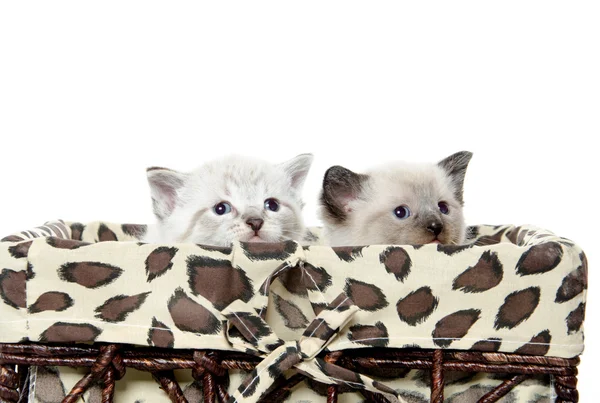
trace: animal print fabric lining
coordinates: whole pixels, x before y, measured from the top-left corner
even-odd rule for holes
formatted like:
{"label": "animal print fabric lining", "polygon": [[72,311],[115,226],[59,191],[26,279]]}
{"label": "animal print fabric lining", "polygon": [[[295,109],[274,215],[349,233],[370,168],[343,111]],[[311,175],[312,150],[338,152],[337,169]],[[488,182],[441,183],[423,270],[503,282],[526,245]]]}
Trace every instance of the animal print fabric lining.
{"label": "animal print fabric lining", "polygon": [[[318,367],[311,377],[326,383],[332,379],[302,344],[303,336],[321,317],[337,310],[334,303],[341,295],[354,312],[333,330],[325,320],[327,331],[315,349],[337,350],[375,347],[446,348],[469,350],[513,352],[571,358],[583,352],[583,324],[587,286],[587,262],[581,249],[571,241],[531,226],[471,226],[468,245],[375,245],[332,248],[318,245],[318,228],[310,232],[313,245],[305,246],[290,241],[277,244],[235,244],[231,249],[188,244],[155,245],[138,242],[146,230],[142,225],[101,223],[65,223],[59,221],[3,238],[0,247],[0,294],[1,298],[0,342],[111,342],[174,348],[196,348],[245,351],[265,357],[264,367],[277,372],[278,358],[285,356],[285,367],[302,371],[301,366]],[[251,339],[244,337],[239,318],[257,327]],[[381,393],[390,393],[387,384],[374,383]],[[262,377],[255,385],[262,391],[269,385]],[[365,377],[361,382],[373,385],[374,381]],[[254,378],[245,376],[246,385]]]}

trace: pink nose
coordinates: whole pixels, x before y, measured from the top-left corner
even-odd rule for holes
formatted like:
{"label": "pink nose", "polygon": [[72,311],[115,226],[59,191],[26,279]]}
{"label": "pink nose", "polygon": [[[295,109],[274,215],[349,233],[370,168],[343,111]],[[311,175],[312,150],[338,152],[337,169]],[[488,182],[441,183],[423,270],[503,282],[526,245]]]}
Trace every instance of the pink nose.
{"label": "pink nose", "polygon": [[251,218],[246,221],[246,224],[250,226],[252,230],[256,233],[260,230],[264,222],[262,219],[256,218]]}

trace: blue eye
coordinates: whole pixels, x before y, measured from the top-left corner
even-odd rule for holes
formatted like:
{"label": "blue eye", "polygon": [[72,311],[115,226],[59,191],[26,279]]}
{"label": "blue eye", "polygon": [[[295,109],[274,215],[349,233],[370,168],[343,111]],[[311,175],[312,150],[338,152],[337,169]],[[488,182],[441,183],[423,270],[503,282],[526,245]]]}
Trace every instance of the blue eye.
{"label": "blue eye", "polygon": [[275,212],[279,210],[280,206],[279,202],[275,199],[274,198],[270,198],[265,200],[264,205],[265,209]]}
{"label": "blue eye", "polygon": [[439,202],[438,205],[439,209],[441,213],[446,215],[449,214],[449,207],[447,203],[445,202]]}
{"label": "blue eye", "polygon": [[232,209],[230,204],[225,202],[220,202],[213,207],[214,212],[218,215],[223,215],[231,212]]}
{"label": "blue eye", "polygon": [[409,208],[406,206],[399,206],[394,209],[394,214],[395,214],[397,218],[402,219],[400,220],[405,219],[409,217],[411,213]]}

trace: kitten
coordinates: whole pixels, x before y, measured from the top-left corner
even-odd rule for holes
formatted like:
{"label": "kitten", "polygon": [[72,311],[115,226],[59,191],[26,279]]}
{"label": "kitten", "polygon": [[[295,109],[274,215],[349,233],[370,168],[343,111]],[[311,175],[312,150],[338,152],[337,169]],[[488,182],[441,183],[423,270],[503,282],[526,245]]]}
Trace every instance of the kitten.
{"label": "kitten", "polygon": [[333,166],[325,173],[320,201],[320,215],[325,224],[325,242],[333,246],[376,244],[424,244],[428,243],[459,244],[464,242],[466,233],[463,212],[463,187],[466,170],[473,153],[463,151],[452,155],[436,164],[413,164],[398,162],[385,165],[364,174],[358,174],[340,166]]}
{"label": "kitten", "polygon": [[148,168],[147,173],[157,224],[150,227],[144,241],[156,243],[175,242],[187,242],[218,246],[229,246],[233,241],[256,242],[278,242],[288,239],[302,239],[305,231],[301,212],[302,208],[301,191],[313,159],[312,154],[302,154],[286,162],[276,165],[246,157],[232,156],[206,163],[191,173],[182,173],[164,168]]}

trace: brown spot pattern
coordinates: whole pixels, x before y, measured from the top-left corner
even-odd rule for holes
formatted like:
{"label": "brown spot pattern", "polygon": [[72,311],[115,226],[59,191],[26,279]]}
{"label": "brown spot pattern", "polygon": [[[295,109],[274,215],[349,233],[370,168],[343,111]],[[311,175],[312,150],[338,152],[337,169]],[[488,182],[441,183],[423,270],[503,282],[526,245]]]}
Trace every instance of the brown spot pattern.
{"label": "brown spot pattern", "polygon": [[193,294],[202,296],[212,303],[220,311],[238,298],[247,303],[254,295],[252,283],[243,270],[232,267],[230,260],[218,260],[203,256],[189,256],[187,260],[187,268],[188,282]]}
{"label": "brown spot pattern", "polygon": [[92,325],[88,324],[67,323],[63,322],[56,322],[48,328],[41,334],[40,339],[41,342],[93,342],[102,332],[102,330]]}
{"label": "brown spot pattern", "polygon": [[104,286],[113,282],[122,274],[123,270],[118,267],[112,265],[99,262],[73,262],[62,265],[58,270],[59,277],[64,281],[76,283],[88,288],[92,288],[93,289]]}
{"label": "brown spot pattern", "polygon": [[422,323],[434,312],[438,305],[439,299],[433,295],[430,287],[425,286],[408,294],[407,296],[399,300],[396,306],[399,318],[403,321],[412,326]]}
{"label": "brown spot pattern", "polygon": [[301,361],[301,357],[299,353],[299,348],[287,347],[284,353],[275,360],[269,368],[268,371],[269,374],[272,379],[276,379],[280,376],[287,370],[293,367],[293,366]]}
{"label": "brown spot pattern", "polygon": [[504,302],[496,316],[495,325],[494,325],[497,330],[504,328],[512,329],[530,317],[538,306],[540,298],[540,287],[529,287],[529,288],[511,293],[506,297]]}
{"label": "brown spot pattern", "polygon": [[1,239],[0,242],[20,242],[24,240],[24,238],[16,235],[10,235]]}
{"label": "brown spot pattern", "polygon": [[480,317],[481,311],[478,309],[468,309],[466,310],[462,310],[449,315],[438,321],[432,334],[433,340],[436,345],[443,347],[449,346],[453,340],[463,338],[472,326]]}
{"label": "brown spot pattern", "polygon": [[208,309],[196,302],[186,295],[182,288],[177,288],[168,303],[168,309],[176,327],[183,331],[186,331],[203,334],[217,334],[221,329],[221,323]]}
{"label": "brown spot pattern", "polygon": [[79,223],[72,223],[70,227],[71,229],[71,239],[76,240],[82,240],[82,236],[84,229],[85,228],[83,224]]}
{"label": "brown spot pattern", "polygon": [[111,230],[104,224],[100,224],[98,231],[98,241],[101,242],[112,241],[116,241],[118,240],[116,234]]}
{"label": "brown spot pattern", "polygon": [[147,231],[147,227],[146,225],[136,224],[122,224],[121,228],[123,232],[127,235],[140,239],[145,235]]}
{"label": "brown spot pattern", "polygon": [[9,247],[8,250],[11,256],[17,259],[27,257],[29,249],[33,241],[29,241],[25,242],[22,242],[15,245]]}
{"label": "brown spot pattern", "polygon": [[301,310],[295,304],[290,301],[283,299],[279,296],[273,292],[273,299],[277,310],[282,317],[286,326],[292,329],[300,329],[304,328],[309,324],[308,320]]}
{"label": "brown spot pattern", "polygon": [[304,263],[291,268],[280,275],[279,278],[286,289],[291,293],[297,295],[304,296],[308,295],[307,290],[324,292],[332,283],[331,277],[324,268],[314,266],[309,263],[305,262]]}
{"label": "brown spot pattern", "polygon": [[473,247],[474,246],[469,244],[461,245],[460,245],[438,244],[437,247],[437,251],[445,254],[449,256],[456,254]]}
{"label": "brown spot pattern", "polygon": [[26,287],[27,273],[23,270],[17,272],[10,269],[3,269],[0,275],[0,296],[6,304],[14,308],[26,308]]}
{"label": "brown spot pattern", "polygon": [[350,262],[354,261],[358,257],[362,257],[362,251],[364,248],[364,246],[343,246],[341,247],[334,247],[333,250],[340,260],[342,260],[346,262]]}
{"label": "brown spot pattern", "polygon": [[256,261],[271,260],[275,259],[280,260],[284,260],[296,251],[298,246],[294,241],[285,241],[280,243],[244,242],[240,244],[246,256],[252,261]]}
{"label": "brown spot pattern", "polygon": [[490,339],[478,341],[470,348],[472,350],[488,352],[495,352],[499,351],[501,344],[501,339],[497,338],[490,338]]}
{"label": "brown spot pattern", "polygon": [[145,301],[150,292],[147,292],[130,296],[122,295],[118,295],[107,300],[100,306],[95,309],[96,317],[105,321],[112,322],[120,322],[126,319],[130,313],[138,309]]}
{"label": "brown spot pattern", "polygon": [[148,335],[147,343],[152,346],[164,348],[173,348],[174,344],[174,337],[173,333],[168,326],[161,322],[156,319],[156,317],[153,317],[151,327],[149,330]]}
{"label": "brown spot pattern", "polygon": [[569,313],[566,319],[567,328],[568,330],[568,335],[579,331],[583,323],[585,316],[585,303],[580,303],[576,309]]}
{"label": "brown spot pattern", "polygon": [[[232,312],[225,315],[233,327],[238,330],[241,335],[249,342],[256,346],[256,339],[264,338],[272,333],[269,327],[266,326],[264,322],[260,320],[257,316],[252,315],[247,312]],[[230,336],[231,334],[231,328],[230,330]]]}
{"label": "brown spot pattern", "polygon": [[583,264],[575,270],[568,274],[563,280],[556,294],[555,302],[559,303],[563,303],[572,299],[578,295],[586,289],[587,289],[587,270],[585,270]]}
{"label": "brown spot pattern", "polygon": [[346,279],[345,291],[346,295],[361,309],[368,311],[376,311],[385,307],[388,306],[387,299],[381,289],[374,285],[366,283],[350,278]]}
{"label": "brown spot pattern", "polygon": [[179,249],[171,247],[162,246],[152,251],[148,256],[145,261],[147,280],[149,282],[162,275],[167,271],[172,268],[173,265],[172,260]]}
{"label": "brown spot pattern", "polygon": [[517,349],[514,353],[520,354],[524,354],[537,355],[541,356],[546,355],[549,349],[549,345],[551,341],[551,336],[549,330],[544,330],[538,334],[533,337],[530,341]]}
{"label": "brown spot pattern", "polygon": [[404,249],[400,247],[390,247],[381,253],[379,257],[380,261],[384,266],[387,272],[393,274],[397,280],[403,282],[410,273],[412,262],[410,257]]}
{"label": "brown spot pattern", "polygon": [[523,254],[519,260],[516,267],[517,273],[522,276],[529,275],[539,274],[547,272],[555,268],[561,261],[563,254],[561,245],[555,242],[546,242],[541,244],[529,247]]}
{"label": "brown spot pattern", "polygon": [[460,290],[466,293],[479,293],[493,288],[499,284],[503,277],[503,267],[496,252],[487,251],[482,254],[479,260],[474,266],[470,267],[454,279],[453,286],[453,290]]}
{"label": "brown spot pattern", "polygon": [[46,311],[55,311],[59,312],[67,309],[72,306],[73,306],[74,302],[72,298],[68,294],[61,292],[51,291],[53,292],[47,292],[39,296],[35,303],[29,307],[29,313],[36,313]]}
{"label": "brown spot pattern", "polygon": [[360,344],[376,347],[386,347],[389,342],[389,335],[386,327],[383,323],[378,321],[373,325],[354,325],[349,328],[350,332],[348,336],[349,340],[353,341]]}
{"label": "brown spot pattern", "polygon": [[36,367],[35,382],[35,392],[36,400],[40,403],[61,403],[66,396],[65,388],[60,377],[60,373],[57,367],[49,366],[46,367],[41,366]]}
{"label": "brown spot pattern", "polygon": [[90,243],[75,240],[59,238],[55,237],[46,237],[46,243],[51,246],[56,248],[73,250],[81,247],[91,245]]}
{"label": "brown spot pattern", "polygon": [[310,324],[306,329],[303,334],[304,337],[312,337],[317,338],[323,340],[328,340],[335,334],[335,329],[333,329],[328,325],[326,321],[320,318],[316,318],[318,319],[313,320]]}

